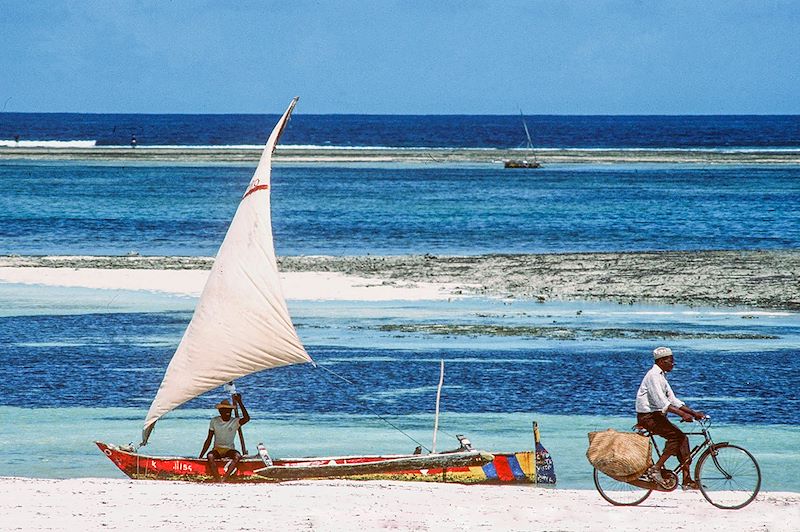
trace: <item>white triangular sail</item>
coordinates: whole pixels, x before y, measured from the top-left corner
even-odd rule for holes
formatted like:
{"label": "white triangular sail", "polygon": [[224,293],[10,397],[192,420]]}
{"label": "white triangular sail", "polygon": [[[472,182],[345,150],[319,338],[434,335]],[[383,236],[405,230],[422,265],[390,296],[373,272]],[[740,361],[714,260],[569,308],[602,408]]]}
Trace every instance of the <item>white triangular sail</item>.
{"label": "white triangular sail", "polygon": [[272,131],[257,168],[240,203],[219,251],[190,323],[167,369],[162,382],[145,420],[142,445],[146,443],[154,424],[160,417],[182,404],[229,381],[258,371],[291,364],[311,362],[294,328],[282,293],[273,242],[270,211],[270,182],[272,153],[296,103],[295,98]]}

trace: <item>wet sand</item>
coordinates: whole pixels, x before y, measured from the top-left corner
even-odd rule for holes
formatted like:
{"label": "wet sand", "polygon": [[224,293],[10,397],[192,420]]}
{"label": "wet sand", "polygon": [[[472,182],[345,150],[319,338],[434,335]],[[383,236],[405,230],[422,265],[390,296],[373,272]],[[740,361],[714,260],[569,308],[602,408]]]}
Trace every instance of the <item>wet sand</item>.
{"label": "wet sand", "polygon": [[[142,291],[194,297],[199,297],[208,279],[209,269],[170,269],[96,268],[34,267],[0,267],[0,283],[97,289]],[[448,300],[453,297],[454,287],[441,283],[397,282],[388,283],[379,279],[348,275],[337,272],[280,272],[281,286],[284,295],[288,300],[337,301],[379,301]]]}
{"label": "wet sand", "polygon": [[[59,160],[157,163],[256,164],[261,154],[261,147],[148,147],[103,146],[86,148],[74,147],[63,148],[43,147],[0,147],[0,160]],[[682,163],[708,164],[800,164],[800,150],[764,150],[644,149],[545,149],[536,151],[536,156],[543,165],[554,164]],[[286,147],[278,146],[273,159],[276,163],[398,163],[421,164],[448,163],[501,164],[504,160],[525,158],[528,154],[523,150],[513,149],[408,148]]]}
{"label": "wet sand", "polygon": [[[472,295],[541,301],[556,300],[592,300],[625,303],[646,303],[733,307],[800,311],[800,250],[781,251],[712,251],[690,252],[604,253],[456,256],[413,255],[405,256],[360,256],[356,257],[298,256],[279,258],[281,272],[339,273],[356,278],[371,279],[383,286],[442,285],[451,295]],[[161,270],[208,270],[213,262],[210,257],[157,257],[135,256],[113,257],[32,257],[0,256],[0,268],[41,268]]]}
{"label": "wet sand", "polygon": [[770,309],[800,310],[800,251],[732,251],[550,254],[534,255],[495,255],[456,257],[436,256],[366,257],[286,257],[282,264],[285,270],[334,271],[401,280],[460,284],[467,293],[499,297],[546,300],[600,300],[624,303],[642,303],[679,304],[694,306],[736,306]]}

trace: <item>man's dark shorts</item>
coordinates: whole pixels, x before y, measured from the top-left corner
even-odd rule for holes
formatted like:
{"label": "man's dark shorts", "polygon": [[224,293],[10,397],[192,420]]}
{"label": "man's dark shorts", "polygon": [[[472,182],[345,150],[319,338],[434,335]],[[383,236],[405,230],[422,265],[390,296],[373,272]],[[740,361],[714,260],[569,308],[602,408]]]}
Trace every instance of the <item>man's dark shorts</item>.
{"label": "man's dark shorts", "polygon": [[214,448],[216,449],[212,449],[210,453],[216,461],[223,458],[234,459],[240,454],[234,449],[229,449],[224,451]]}
{"label": "man's dark shorts", "polygon": [[667,419],[666,415],[659,412],[653,412],[644,414],[638,413],[637,418],[638,424],[646,429],[653,434],[661,436],[667,440],[663,452],[669,455],[677,455],[679,460],[682,462],[689,456],[689,446],[688,437],[676,426]]}

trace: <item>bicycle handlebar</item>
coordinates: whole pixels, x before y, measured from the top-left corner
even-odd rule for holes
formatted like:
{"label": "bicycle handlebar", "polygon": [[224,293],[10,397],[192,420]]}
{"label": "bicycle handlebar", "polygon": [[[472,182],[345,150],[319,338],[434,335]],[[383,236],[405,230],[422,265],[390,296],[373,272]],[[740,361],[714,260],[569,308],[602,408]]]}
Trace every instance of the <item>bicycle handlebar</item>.
{"label": "bicycle handlebar", "polygon": [[703,425],[709,425],[711,421],[711,416],[707,415],[704,416],[704,417],[700,419],[696,419],[692,418],[691,420],[687,421],[683,419],[680,420],[681,423],[685,423],[697,421],[699,423]]}

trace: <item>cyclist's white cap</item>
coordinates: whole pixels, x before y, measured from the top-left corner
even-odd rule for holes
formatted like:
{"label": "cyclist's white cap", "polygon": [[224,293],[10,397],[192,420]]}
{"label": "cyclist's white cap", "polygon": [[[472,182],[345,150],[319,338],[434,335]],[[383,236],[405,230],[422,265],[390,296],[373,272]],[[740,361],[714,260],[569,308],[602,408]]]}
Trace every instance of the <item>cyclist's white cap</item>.
{"label": "cyclist's white cap", "polygon": [[657,347],[653,352],[654,360],[658,360],[658,359],[666,357],[673,356],[672,350],[667,347]]}

